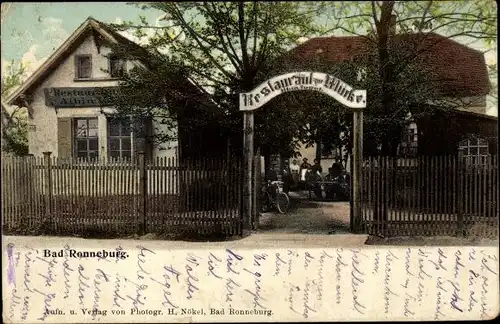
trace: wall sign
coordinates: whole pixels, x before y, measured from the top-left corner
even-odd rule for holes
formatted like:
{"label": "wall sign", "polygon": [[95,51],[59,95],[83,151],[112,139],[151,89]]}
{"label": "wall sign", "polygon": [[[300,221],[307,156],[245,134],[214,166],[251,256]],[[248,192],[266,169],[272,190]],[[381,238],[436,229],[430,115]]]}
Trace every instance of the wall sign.
{"label": "wall sign", "polygon": [[295,72],[274,77],[256,87],[250,92],[240,94],[240,111],[249,111],[257,109],[265,104],[273,98],[283,93],[287,92],[303,90],[311,90],[324,93],[332,97],[344,105],[351,108],[366,108],[366,90],[356,90],[352,87],[336,77],[332,75],[318,72]]}
{"label": "wall sign", "polygon": [[60,88],[48,88],[44,89],[45,97],[45,102],[47,106],[59,108],[90,107],[108,106],[113,104],[112,96],[117,94],[118,87],[62,87]]}

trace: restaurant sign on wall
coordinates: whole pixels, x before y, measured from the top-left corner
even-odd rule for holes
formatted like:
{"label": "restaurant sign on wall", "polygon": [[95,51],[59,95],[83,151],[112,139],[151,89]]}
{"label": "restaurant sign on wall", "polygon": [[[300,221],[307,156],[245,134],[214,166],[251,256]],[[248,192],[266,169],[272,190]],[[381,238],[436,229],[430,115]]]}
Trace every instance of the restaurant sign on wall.
{"label": "restaurant sign on wall", "polygon": [[59,108],[90,107],[110,106],[113,102],[113,98],[118,92],[118,87],[59,87],[57,88],[48,88],[44,89],[45,97],[45,102],[47,106]]}

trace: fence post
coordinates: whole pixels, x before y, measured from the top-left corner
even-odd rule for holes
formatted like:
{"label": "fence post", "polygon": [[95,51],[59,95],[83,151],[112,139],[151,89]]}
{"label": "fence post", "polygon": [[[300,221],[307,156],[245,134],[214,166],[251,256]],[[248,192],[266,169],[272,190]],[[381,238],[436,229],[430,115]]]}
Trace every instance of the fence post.
{"label": "fence post", "polygon": [[147,175],[145,159],[145,152],[138,152],[139,166],[140,175],[139,178],[139,186],[141,206],[139,214],[140,216],[139,231],[140,235],[144,235],[146,232],[146,224],[147,202]]}
{"label": "fence post", "polygon": [[464,199],[465,201],[464,192],[464,182],[467,181],[466,174],[467,171],[463,162],[463,158],[459,155],[454,157],[457,161],[457,169],[458,173],[457,182],[457,190],[455,202],[458,206],[457,206],[457,235],[466,237],[466,232],[464,214]]}
{"label": "fence post", "polygon": [[52,183],[51,156],[51,152],[43,152],[44,158],[44,178],[45,176],[44,186],[45,196],[44,194],[45,202],[45,211],[46,219],[48,219],[52,217],[52,210],[51,206],[52,200]]}
{"label": "fence post", "polygon": [[352,212],[352,216],[350,216],[350,230],[354,233],[360,233],[360,231],[363,220],[362,210],[361,189],[363,185],[362,182],[363,149],[363,110],[354,110],[353,115],[353,125],[354,129],[352,163],[353,161],[353,178]]}
{"label": "fence post", "polygon": [[254,154],[254,115],[252,110],[248,112],[244,112],[244,137],[243,142],[244,146],[243,151],[244,162],[243,173],[243,224],[241,235],[245,236],[249,235],[252,228],[252,202],[253,204],[252,195],[252,174]]}
{"label": "fence post", "polygon": [[259,210],[260,202],[260,195],[259,197],[260,191],[260,174],[261,170],[260,165],[260,152],[258,155],[254,156],[253,165],[253,188],[252,193],[253,197],[252,206],[252,229],[257,230],[258,228],[260,209]]}

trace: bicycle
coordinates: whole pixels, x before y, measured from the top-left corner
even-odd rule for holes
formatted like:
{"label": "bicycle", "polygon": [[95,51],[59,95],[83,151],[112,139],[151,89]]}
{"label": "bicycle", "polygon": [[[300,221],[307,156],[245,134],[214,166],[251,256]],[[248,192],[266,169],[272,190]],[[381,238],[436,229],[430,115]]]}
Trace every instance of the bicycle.
{"label": "bicycle", "polygon": [[288,195],[283,191],[283,181],[268,181],[264,189],[263,196],[262,208],[262,212],[266,212],[269,207],[274,208],[280,213],[284,214],[288,212],[290,204],[290,200]]}

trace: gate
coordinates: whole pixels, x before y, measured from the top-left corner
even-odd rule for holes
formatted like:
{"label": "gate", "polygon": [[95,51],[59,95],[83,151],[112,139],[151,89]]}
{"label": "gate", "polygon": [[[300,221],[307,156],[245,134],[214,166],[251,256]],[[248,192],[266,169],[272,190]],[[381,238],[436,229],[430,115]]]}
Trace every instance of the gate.
{"label": "gate", "polygon": [[260,212],[261,211],[262,185],[261,161],[261,156],[255,156],[253,166],[253,188],[252,192],[253,198],[252,209],[253,207],[251,223],[253,231],[258,229]]}
{"label": "gate", "polygon": [[384,157],[368,158],[363,168],[362,189],[362,219],[358,230],[367,234],[387,236],[446,235],[498,237],[498,165],[496,156],[490,157],[481,165],[466,165],[462,159],[455,156],[426,156],[414,158],[394,158]]}

